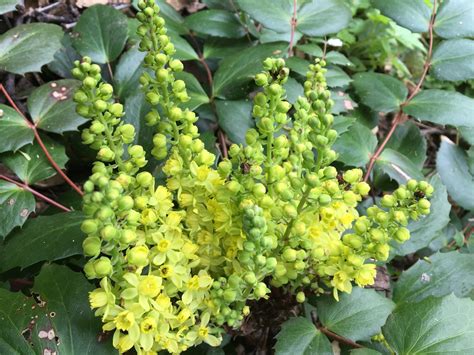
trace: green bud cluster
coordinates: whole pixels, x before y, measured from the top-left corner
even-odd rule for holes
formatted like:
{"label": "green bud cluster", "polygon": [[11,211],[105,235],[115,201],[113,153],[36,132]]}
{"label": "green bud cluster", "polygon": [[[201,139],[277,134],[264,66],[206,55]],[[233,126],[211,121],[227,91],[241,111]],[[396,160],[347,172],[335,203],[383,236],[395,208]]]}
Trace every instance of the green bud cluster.
{"label": "green bud cluster", "polygon": [[[156,354],[163,350],[176,354],[202,342],[215,346],[221,343],[224,326],[237,327],[250,312],[248,301],[271,297],[271,287],[279,287],[293,293],[297,302],[304,302],[307,294],[320,294],[331,288],[336,298],[339,292],[350,292],[353,281],[360,286],[373,284],[375,275],[375,260],[387,260],[391,239],[402,242],[409,238],[408,221],[417,219],[429,212],[429,200],[434,188],[424,182],[410,181],[382,199],[380,206],[371,206],[363,217],[355,208],[371,189],[362,179],[362,170],[354,169],[339,173],[331,164],[338,156],[331,147],[338,135],[331,127],[335,118],[330,114],[333,105],[325,78],[325,61],[317,60],[311,64],[304,85],[304,94],[292,105],[288,102],[284,86],[289,74],[283,59],[268,58],[263,63],[263,71],[254,77],[259,90],[255,96],[253,112],[257,127],[246,132],[246,145],[231,145],[228,158],[216,163],[216,157],[205,149],[198,133],[195,114],[181,106],[189,99],[184,82],[175,78],[175,74],[183,69],[182,62],[172,59],[175,49],[166,33],[165,21],[158,15],[160,10],[153,0],[139,0],[138,7],[140,49],[146,52],[144,64],[148,69],[140,79],[146,98],[152,107],[145,120],[155,131],[152,152],[145,152],[141,146],[134,145],[134,127],[122,123],[123,107],[113,101],[113,87],[101,81],[100,68],[87,58],[75,63],[74,74],[83,83],[74,96],[79,113],[90,120],[90,124],[83,132],[83,141],[98,151],[92,174],[84,186],[84,220],[82,230],[87,236],[82,246],[89,260],[83,269],[89,279],[100,279],[100,286],[89,294],[91,306],[102,319],[104,331],[114,331],[113,344],[122,354],[132,348],[139,354]],[[166,185],[157,185],[153,176],[143,169],[147,163],[145,153],[151,153],[150,159],[164,160],[162,171],[166,179]]]}

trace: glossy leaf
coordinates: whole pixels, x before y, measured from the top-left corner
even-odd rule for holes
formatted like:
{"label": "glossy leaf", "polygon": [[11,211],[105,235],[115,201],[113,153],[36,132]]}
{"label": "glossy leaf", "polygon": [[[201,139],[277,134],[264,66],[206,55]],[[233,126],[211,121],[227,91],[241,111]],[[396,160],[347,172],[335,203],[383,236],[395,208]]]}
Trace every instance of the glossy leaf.
{"label": "glossy leaf", "polygon": [[458,297],[466,297],[474,288],[474,275],[471,270],[474,270],[474,257],[470,254],[463,254],[456,251],[445,253],[438,253],[429,257],[429,261],[422,259],[418,260],[417,263],[404,272],[396,283],[393,292],[393,299],[396,303],[411,302],[418,302],[430,296],[441,297],[454,293]]}
{"label": "glossy leaf", "polygon": [[245,29],[236,17],[234,13],[224,10],[217,10],[214,9],[210,10],[206,10],[197,12],[185,18],[185,23],[188,27],[196,32],[212,36],[230,38],[242,38],[246,33]]}
{"label": "glossy leaf", "polygon": [[317,36],[321,37],[329,34],[338,32],[347,26],[351,19],[351,11],[344,1],[340,0],[313,0],[304,3],[298,11],[297,18],[297,29],[308,36]]}
{"label": "glossy leaf", "polygon": [[474,176],[470,171],[467,156],[465,152],[446,137],[442,137],[441,145],[437,155],[436,163],[437,169],[443,182],[446,186],[450,196],[459,205],[468,210],[474,210],[474,193],[467,193],[474,191]]}
{"label": "glossy leaf", "polygon": [[291,318],[283,324],[281,330],[276,337],[277,341],[275,345],[275,355],[310,355],[314,354],[323,355],[332,355],[332,350],[331,345],[327,337],[318,330],[308,319],[301,317]]}
{"label": "glossy leaf", "polygon": [[139,51],[137,46],[134,46],[122,55],[116,66],[114,76],[114,88],[115,94],[119,96],[121,100],[125,100],[127,96],[134,95],[140,86],[139,82],[139,78],[144,69],[142,63],[146,53]]}
{"label": "glossy leaf", "polygon": [[14,11],[17,5],[22,4],[23,4],[23,0],[2,0],[2,1],[0,4],[0,15],[9,12]]}
{"label": "glossy leaf", "polygon": [[343,70],[338,67],[329,67],[331,68],[327,68],[326,78],[328,87],[332,88],[337,87],[345,87],[349,85],[352,80]]}
{"label": "glossy leaf", "polygon": [[340,136],[336,141],[334,145],[334,149],[339,155],[337,160],[349,166],[361,167],[368,163],[371,156],[377,146],[377,139],[370,129],[363,125],[357,122],[352,125],[350,130]]}
{"label": "glossy leaf", "polygon": [[286,100],[292,104],[294,104],[298,98],[298,97],[303,96],[304,96],[304,89],[302,85],[295,79],[291,77],[289,77],[287,81],[283,86],[283,87],[286,91],[287,96]]}
{"label": "glossy leaf", "polygon": [[32,130],[28,125],[23,117],[12,108],[5,105],[0,105],[0,138],[0,153],[8,151],[15,151],[27,144],[31,144],[34,138],[34,134]]}
{"label": "glossy leaf", "polygon": [[375,73],[362,73],[354,76],[354,80],[353,85],[362,103],[376,111],[383,112],[392,112],[398,110],[400,105],[407,98],[408,91],[404,84],[400,81],[388,75]]}
{"label": "glossy leaf", "polygon": [[337,334],[355,341],[364,340],[368,340],[372,336],[378,333],[388,317],[394,308],[393,302],[389,299],[379,294],[374,290],[355,287],[350,294],[343,293],[339,296],[341,300],[337,301],[331,296],[327,296],[317,299],[318,316],[324,327]]}
{"label": "glossy leaf", "polygon": [[253,45],[247,39],[243,39],[239,40],[233,39],[232,40],[220,38],[210,38],[205,41],[203,51],[203,57],[207,59],[208,58],[216,58],[220,59],[240,53],[243,50]]}
{"label": "glossy leaf", "polygon": [[220,100],[216,100],[215,102],[218,119],[219,127],[221,127],[233,143],[241,144],[245,144],[245,135],[248,129],[254,127],[254,121],[251,115],[252,111],[252,102],[247,100],[236,101]]}
{"label": "glossy leaf", "polygon": [[209,98],[207,94],[204,90],[199,82],[194,75],[186,72],[182,72],[174,75],[176,78],[182,80],[186,83],[186,87],[188,95],[190,96],[190,100],[182,105],[190,110],[194,110],[200,106],[204,104],[209,103]]}
{"label": "glossy leaf", "polygon": [[111,6],[101,5],[94,5],[83,12],[79,20],[74,28],[73,44],[77,51],[83,56],[90,56],[94,62],[101,63],[107,63],[117,59],[124,47],[128,36],[128,28],[127,17],[122,13]]}
{"label": "glossy leaf", "polygon": [[60,26],[52,24],[40,23],[32,23],[16,26],[0,36],[0,70],[22,75],[28,72],[40,72],[43,65],[47,64],[53,60],[55,54],[61,47],[60,41],[63,36],[63,32]]}
{"label": "glossy leaf", "polygon": [[403,124],[398,126],[386,146],[388,148],[395,150],[408,158],[420,169],[422,168],[426,158],[427,143],[418,126],[411,121],[408,121]]}
{"label": "glossy leaf", "polygon": [[391,18],[401,26],[406,28],[416,33],[428,31],[429,23],[431,14],[431,10],[424,0],[399,0],[395,1],[379,0],[372,0],[373,5],[377,8],[380,9],[383,14]]}
{"label": "glossy leaf", "polygon": [[471,338],[474,331],[474,301],[467,299],[460,299],[453,295],[440,298],[431,297],[417,303],[408,303],[398,306],[388,319],[386,324],[383,328],[383,333],[392,350],[397,354],[469,354],[474,352],[474,343]]}
{"label": "glossy leaf", "polygon": [[48,69],[50,70],[59,76],[65,78],[73,78],[71,71],[74,66],[74,61],[82,58],[73,47],[71,37],[67,32],[63,37],[61,41],[61,48],[55,53],[53,61],[48,64]]}
{"label": "glossy leaf", "polygon": [[[23,225],[31,212],[35,211],[35,199],[31,193],[12,183],[0,179],[0,219],[3,223],[0,223],[0,235],[1,239],[8,235],[15,227]],[[3,258],[0,264],[1,266],[3,263]]]}
{"label": "glossy leaf", "polygon": [[[126,98],[125,103],[125,111],[124,122],[132,124],[135,128],[135,138],[133,143],[141,145],[148,153],[153,147],[153,136],[156,132],[146,124],[145,115],[151,110],[151,106],[145,99],[143,92],[138,91]],[[153,164],[154,160],[152,158],[147,167],[150,168],[149,164]]]}
{"label": "glossy leaf", "polygon": [[474,2],[470,0],[444,0],[441,4],[437,13],[434,29],[438,35],[444,38],[474,37],[474,28],[473,24],[474,12]]}
{"label": "glossy leaf", "polygon": [[60,134],[66,131],[72,131],[77,130],[78,126],[88,121],[76,113],[75,104],[72,98],[75,90],[81,85],[81,81],[70,79],[63,79],[65,80],[53,81],[43,85],[32,92],[28,98],[27,104],[30,116],[35,123],[37,128],[46,131]]}
{"label": "glossy leaf", "polygon": [[378,158],[376,162],[376,167],[381,170],[399,183],[402,184],[406,183],[409,179],[423,180],[423,175],[420,168],[415,165],[408,157],[397,151],[389,148],[385,148]]}
{"label": "glossy leaf", "polygon": [[457,81],[473,79],[474,77],[474,40],[464,39],[445,40],[439,44],[434,51],[432,61],[432,67],[431,72],[436,78],[440,80]]}
{"label": "glossy leaf", "polygon": [[423,121],[427,121],[443,125],[450,125],[457,126],[474,127],[474,99],[468,97],[456,92],[433,89],[422,91],[411,100],[403,109],[405,113]]}
{"label": "glossy leaf", "polygon": [[188,42],[188,41],[175,32],[169,31],[168,34],[170,36],[171,40],[175,47],[176,53],[172,56],[175,58],[183,61],[192,60],[198,60],[199,58],[196,52],[193,48]]}
{"label": "glossy leaf", "polygon": [[240,8],[247,13],[254,19],[263,25],[264,27],[275,31],[284,33],[289,32],[291,19],[293,11],[293,0],[261,0],[257,1],[251,0],[236,0]]}

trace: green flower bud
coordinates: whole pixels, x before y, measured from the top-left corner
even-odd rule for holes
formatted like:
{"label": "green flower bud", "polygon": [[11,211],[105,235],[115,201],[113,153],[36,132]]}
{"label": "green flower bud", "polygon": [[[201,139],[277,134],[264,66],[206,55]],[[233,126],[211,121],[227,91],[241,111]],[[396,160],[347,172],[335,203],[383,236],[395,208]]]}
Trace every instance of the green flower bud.
{"label": "green flower bud", "polygon": [[264,86],[268,84],[268,79],[266,74],[264,73],[260,73],[255,76],[255,81],[256,85],[260,86]]}
{"label": "green flower bud", "polygon": [[362,170],[360,169],[352,169],[345,172],[344,171],[343,177],[344,181],[345,181],[350,184],[354,184],[360,181],[362,177]]}
{"label": "green flower bud", "polygon": [[98,223],[96,220],[90,219],[86,219],[81,225],[81,231],[87,234],[92,234],[97,232],[98,228]]}
{"label": "green flower bud", "polygon": [[234,302],[237,296],[236,292],[235,291],[231,289],[224,290],[223,297],[226,302],[230,303]]}
{"label": "green flower bud", "polygon": [[265,296],[269,290],[267,288],[265,283],[261,282],[259,282],[256,286],[254,290],[254,293],[257,298],[257,299],[261,298]]}
{"label": "green flower bud", "polygon": [[94,257],[99,255],[101,250],[101,242],[99,238],[95,237],[89,237],[84,240],[82,244],[83,250],[85,255],[90,257]]}
{"label": "green flower bud", "polygon": [[97,84],[97,80],[96,80],[92,77],[88,76],[83,80],[83,84],[86,88],[90,89],[95,88]]}
{"label": "green flower bud", "polygon": [[139,267],[143,267],[149,264],[149,260],[148,257],[149,253],[149,249],[144,245],[139,245],[141,246],[136,246],[128,250],[127,255],[127,259],[129,264],[134,265]]}
{"label": "green flower bud", "polygon": [[337,174],[337,171],[335,167],[329,166],[324,169],[324,176],[329,179],[331,179],[336,178]]}
{"label": "green flower bud", "polygon": [[116,117],[121,117],[123,114],[123,105],[119,103],[113,103],[109,108],[109,112]]}
{"label": "green flower bud", "polygon": [[184,68],[184,67],[183,63],[179,60],[175,59],[175,60],[170,61],[169,66],[174,72],[181,72]]}
{"label": "green flower bud", "polygon": [[136,178],[138,184],[143,187],[147,187],[151,185],[154,180],[152,175],[148,172],[142,172],[138,174]]}
{"label": "green flower bud", "polygon": [[109,241],[117,237],[118,235],[118,230],[114,227],[112,225],[108,225],[103,228],[102,228],[100,233],[102,238],[106,241]]}
{"label": "green flower bud", "polygon": [[105,146],[99,150],[97,154],[97,158],[103,161],[109,162],[110,161],[114,160],[115,156],[115,154],[109,147]]}
{"label": "green flower bud", "polygon": [[397,242],[402,243],[406,241],[410,238],[410,231],[406,228],[402,227],[396,230],[394,237]]}
{"label": "green flower bud", "polygon": [[304,303],[306,298],[304,292],[301,292],[301,291],[297,293],[296,298],[297,302],[300,303]]}
{"label": "green flower bud", "polygon": [[429,201],[427,199],[423,198],[418,201],[418,207],[421,209],[428,209],[428,211],[431,205]]}
{"label": "green flower bud", "polygon": [[365,182],[358,182],[355,188],[355,192],[356,192],[362,196],[367,196],[370,191],[370,186]]}
{"label": "green flower bud", "polygon": [[288,248],[284,250],[282,256],[283,260],[287,261],[288,262],[292,262],[296,260],[297,253],[296,250],[289,248]]}
{"label": "green flower bud", "polygon": [[415,191],[418,186],[418,182],[416,180],[412,179],[408,181],[406,185],[408,189],[408,190],[413,191]]}
{"label": "green flower bud", "polygon": [[381,205],[384,207],[388,208],[392,207],[396,204],[396,200],[394,196],[390,195],[384,195],[382,199],[381,200]]}
{"label": "green flower bud", "polygon": [[113,267],[112,269],[112,264],[110,259],[106,257],[100,257],[99,259],[95,260],[93,265],[94,269],[95,272],[98,278],[106,277],[112,273]]}

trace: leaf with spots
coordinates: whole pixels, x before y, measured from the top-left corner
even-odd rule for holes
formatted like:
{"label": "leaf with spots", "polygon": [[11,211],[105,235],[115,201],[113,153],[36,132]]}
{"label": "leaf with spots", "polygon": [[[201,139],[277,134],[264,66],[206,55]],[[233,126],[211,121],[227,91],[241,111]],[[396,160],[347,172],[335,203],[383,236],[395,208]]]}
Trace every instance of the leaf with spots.
{"label": "leaf with spots", "polygon": [[[39,144],[36,141],[35,143],[24,147],[15,152],[4,153],[0,157],[0,161],[16,174],[22,181],[29,185],[33,185],[37,182],[41,181],[56,175],[56,171],[51,165],[44,154]],[[45,136],[42,138],[46,147],[56,163],[63,169],[68,159],[66,155],[64,146]]]}
{"label": "leaf with spots", "polygon": [[16,112],[13,108],[4,105],[0,105],[0,137],[3,137],[0,141],[0,153],[8,151],[15,151],[27,144],[32,143],[34,136],[33,130],[29,128],[28,124],[23,117]]}
{"label": "leaf with spots", "polygon": [[12,183],[0,179],[0,236],[2,239],[10,233],[15,227],[23,225],[30,213],[35,210],[35,199],[31,193]]}
{"label": "leaf with spots", "polygon": [[86,122],[86,120],[77,114],[75,110],[75,104],[72,99],[73,93],[81,84],[78,80],[65,79],[64,80],[54,81],[41,86],[32,92],[28,99],[27,103],[30,115],[38,128],[50,132],[61,134],[66,131],[76,131],[77,127]]}

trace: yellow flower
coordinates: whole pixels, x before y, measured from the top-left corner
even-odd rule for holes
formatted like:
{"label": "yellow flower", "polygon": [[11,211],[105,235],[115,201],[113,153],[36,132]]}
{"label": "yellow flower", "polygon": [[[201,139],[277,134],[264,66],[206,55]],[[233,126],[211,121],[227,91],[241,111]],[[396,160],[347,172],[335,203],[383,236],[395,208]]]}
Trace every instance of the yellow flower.
{"label": "yellow flower", "polygon": [[332,282],[331,282],[334,287],[343,292],[351,293],[352,289],[352,285],[349,276],[346,272],[342,271],[339,271],[334,274]]}
{"label": "yellow flower", "polygon": [[358,285],[362,287],[364,286],[373,284],[376,274],[376,265],[374,264],[365,264],[360,267],[360,269],[356,270],[355,277],[355,281]]}
{"label": "yellow flower", "polygon": [[148,275],[143,278],[139,283],[138,288],[139,294],[146,297],[156,297],[160,291],[161,290],[162,280],[160,277],[152,275]]}
{"label": "yellow flower", "polygon": [[127,310],[120,312],[116,317],[115,316],[114,322],[117,329],[122,330],[127,330],[131,328],[135,323],[135,317],[133,313]]}
{"label": "yellow flower", "polygon": [[105,306],[108,302],[108,297],[107,293],[100,288],[96,289],[89,293],[89,300],[91,308],[97,308]]}
{"label": "yellow flower", "polygon": [[124,335],[120,337],[117,347],[119,351],[119,353],[124,353],[133,347],[134,343],[130,337],[129,335]]}
{"label": "yellow flower", "polygon": [[157,330],[157,322],[155,318],[151,317],[146,317],[140,324],[140,328],[142,333],[146,334],[151,333]]}

